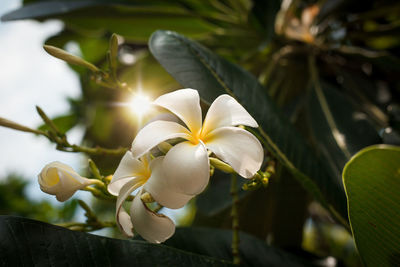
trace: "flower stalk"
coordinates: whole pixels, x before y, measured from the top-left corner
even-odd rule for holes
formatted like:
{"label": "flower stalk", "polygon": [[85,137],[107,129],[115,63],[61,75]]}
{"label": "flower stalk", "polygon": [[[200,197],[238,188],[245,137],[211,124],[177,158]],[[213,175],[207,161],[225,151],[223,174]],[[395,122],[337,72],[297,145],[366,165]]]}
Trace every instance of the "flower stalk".
{"label": "flower stalk", "polygon": [[232,240],[232,244],[231,249],[232,247],[233,264],[238,265],[240,265],[239,242],[240,244],[239,231],[239,221],[238,206],[239,200],[237,188],[237,175],[232,173],[231,178],[231,186],[230,193],[232,197],[232,206],[231,210],[232,224],[232,229],[233,233]]}
{"label": "flower stalk", "polygon": [[85,210],[86,221],[85,223],[75,222],[60,223],[56,225],[58,225],[64,227],[65,227],[71,230],[78,231],[86,232],[98,230],[109,227],[115,227],[117,223],[113,222],[107,222],[109,221],[104,222],[99,220],[95,214],[85,202],[81,200],[78,200],[78,204]]}
{"label": "flower stalk", "polygon": [[93,148],[69,143],[65,134],[59,131],[57,127],[54,123],[45,113],[40,107],[37,107],[37,111],[45,123],[50,127],[50,131],[43,131],[34,129],[0,117],[0,126],[24,132],[28,132],[44,136],[50,141],[56,144],[56,149],[60,151],[69,152],[80,152],[85,153],[89,155],[120,156],[124,155],[128,149],[124,147],[120,147],[115,149],[104,148],[98,146]]}

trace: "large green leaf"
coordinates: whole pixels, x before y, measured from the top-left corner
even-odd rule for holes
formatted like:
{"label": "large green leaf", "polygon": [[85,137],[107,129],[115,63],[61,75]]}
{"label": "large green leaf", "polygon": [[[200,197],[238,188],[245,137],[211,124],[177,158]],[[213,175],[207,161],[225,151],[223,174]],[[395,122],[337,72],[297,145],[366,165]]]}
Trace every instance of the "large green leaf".
{"label": "large green leaf", "polygon": [[238,66],[231,63],[218,56],[199,44],[184,37],[174,32],[166,31],[157,31],[152,36],[149,42],[150,50],[155,57],[172,76],[185,87],[189,87],[197,89],[204,100],[211,102],[221,94],[227,93],[233,96],[253,115],[260,125],[258,130],[265,146],[290,170],[306,189],[312,193],[314,197],[328,208],[330,202],[343,217],[347,215],[344,190],[334,177],[326,173],[303,139],[298,133],[292,124],[282,114],[268,95],[266,91],[259,83],[255,77]]}
{"label": "large green leaf", "polygon": [[28,4],[18,9],[5,14],[1,18],[2,21],[20,20],[25,19],[41,18],[54,15],[58,15],[67,13],[81,8],[97,6],[102,2],[93,0],[92,1],[88,1],[39,1],[36,3]]}
{"label": "large green leaf", "polygon": [[[232,203],[232,197],[230,193],[231,181],[231,175],[215,170],[214,175],[210,179],[209,185],[206,190],[202,194],[198,195],[196,199],[196,203],[197,211],[207,216],[213,216],[231,207]],[[240,190],[246,179],[239,179],[237,185],[238,195],[239,193],[239,200],[248,195],[249,191]]]}
{"label": "large green leaf", "polygon": [[[198,227],[200,228],[178,228],[174,236],[170,239],[166,241],[165,245],[171,246],[180,249],[198,254],[211,256],[212,257],[229,261],[232,258],[231,251],[232,231]],[[288,253],[280,249],[269,246],[263,241],[250,235],[244,233],[240,233],[240,240],[239,247],[241,259],[241,266],[299,266],[313,266],[311,263],[303,259]]]}
{"label": "large green leaf", "polygon": [[[0,257],[2,265],[7,266],[231,266],[231,248],[230,248],[232,232],[228,230],[223,230],[200,228],[178,228],[174,236],[164,245],[151,244],[140,240],[119,240],[68,230],[64,228],[25,218],[8,216],[0,216]],[[310,264],[297,257],[267,245],[262,241],[245,234],[241,234],[240,250],[243,266],[310,266]]]}
{"label": "large green leaf", "polygon": [[348,199],[349,217],[353,233],[358,250],[366,266],[400,266],[400,165],[400,147],[396,146],[380,145],[376,145],[364,149],[358,153],[346,164],[343,174],[343,179]]}
{"label": "large green leaf", "polygon": [[188,13],[185,9],[174,3],[166,3],[151,1],[146,2],[140,1],[118,1],[90,0],[88,1],[40,1],[26,5],[17,10],[13,11],[2,16],[2,21],[18,20],[23,19],[45,19],[54,18],[61,19],[67,23],[69,27],[88,34],[97,35],[102,32],[113,32],[122,35],[127,39],[139,42],[146,42],[151,33],[160,28],[176,30],[192,36],[197,36],[208,33],[214,29],[212,25],[197,17]]}
{"label": "large green leaf", "polygon": [[229,262],[212,258],[208,256],[196,254],[173,248],[162,245],[151,244],[144,241],[118,240],[68,230],[64,228],[51,225],[37,221],[18,217],[4,216],[0,216],[0,233],[1,237],[0,248],[0,256],[2,265],[7,266],[232,266]]}

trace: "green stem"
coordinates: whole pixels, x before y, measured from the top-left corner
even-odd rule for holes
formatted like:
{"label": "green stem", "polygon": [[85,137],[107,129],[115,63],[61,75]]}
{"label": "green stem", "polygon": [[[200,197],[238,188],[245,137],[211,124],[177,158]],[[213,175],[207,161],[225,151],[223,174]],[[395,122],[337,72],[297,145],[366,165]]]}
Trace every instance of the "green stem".
{"label": "green stem", "polygon": [[56,225],[68,228],[68,229],[76,231],[80,231],[85,232],[97,230],[108,227],[114,227],[116,226],[115,222],[103,222],[98,219],[96,215],[84,201],[80,200],[78,200],[78,204],[85,210],[86,221],[85,223],[75,222],[60,223]]}
{"label": "green stem", "polygon": [[[65,135],[59,132],[55,132],[56,128],[57,129],[55,125],[51,126],[52,130],[46,132],[34,129],[28,127],[0,117],[0,126],[24,132],[28,132],[44,136],[50,141],[57,144],[57,150],[68,152],[81,152],[85,153],[89,155],[99,155],[120,156],[124,155],[128,149],[123,147],[112,149],[97,147],[93,148],[71,144],[67,140]],[[62,135],[62,137],[59,136]]]}
{"label": "green stem", "polygon": [[87,191],[88,191],[92,193],[92,195],[96,197],[101,199],[115,201],[116,197],[111,195],[107,195],[98,189],[93,187],[88,186],[80,190]]}
{"label": "green stem", "polygon": [[117,156],[124,155],[128,149],[127,148],[123,148],[111,149],[99,147],[93,148],[86,147],[82,146],[75,145],[71,145],[68,147],[72,149],[70,150],[64,150],[62,151],[73,152],[81,152],[86,153],[92,155],[104,155]]}
{"label": "green stem", "polygon": [[89,159],[88,161],[91,173],[92,173],[95,178],[104,182],[104,177],[101,175],[99,170],[96,164],[95,163],[92,159]]}
{"label": "green stem", "polygon": [[49,138],[48,134],[46,132],[34,129],[28,127],[14,122],[1,117],[0,118],[0,126],[24,132],[28,132],[33,133],[38,135],[42,135],[47,137],[48,138]]}
{"label": "green stem", "polygon": [[39,106],[36,106],[36,109],[38,113],[46,125],[50,127],[53,132],[58,136],[64,136],[63,132],[62,134],[61,132],[55,124],[47,115]]}
{"label": "green stem", "polygon": [[335,120],[331,111],[328,103],[321,86],[319,79],[318,71],[315,60],[315,55],[311,53],[309,56],[309,65],[312,82],[313,82],[316,94],[320,104],[322,111],[331,130],[333,138],[335,139],[336,143],[348,159],[351,157],[351,153],[350,153],[344,140],[338,128]]}
{"label": "green stem", "polygon": [[232,229],[233,233],[232,240],[232,244],[231,249],[232,247],[233,264],[238,265],[240,265],[239,242],[240,244],[239,233],[239,226],[238,207],[238,203],[239,201],[237,187],[237,175],[232,173],[231,178],[231,188],[230,193],[232,197],[232,207],[231,211],[232,223]]}
{"label": "green stem", "polygon": [[56,224],[56,225],[67,228],[71,230],[84,232],[88,232],[98,230],[109,227],[114,227],[116,226],[115,222],[108,221],[104,222],[98,221],[94,223],[92,222],[88,223],[72,222],[60,223]]}
{"label": "green stem", "polygon": [[97,217],[87,204],[83,201],[82,200],[78,200],[78,204],[86,211],[85,216],[87,217],[87,221],[98,221]]}

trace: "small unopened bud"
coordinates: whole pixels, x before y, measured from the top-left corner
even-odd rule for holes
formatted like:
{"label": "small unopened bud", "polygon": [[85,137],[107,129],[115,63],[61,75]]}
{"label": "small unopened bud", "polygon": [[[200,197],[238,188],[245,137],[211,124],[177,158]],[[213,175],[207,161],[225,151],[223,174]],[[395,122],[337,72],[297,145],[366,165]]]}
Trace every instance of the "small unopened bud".
{"label": "small unopened bud", "polygon": [[235,172],[231,166],[220,160],[216,158],[210,157],[209,160],[210,160],[210,164],[217,169],[218,169],[224,172],[229,173],[233,173]]}
{"label": "small unopened bud", "polygon": [[243,185],[242,188],[243,190],[247,191],[251,191],[257,189],[261,186],[261,183],[257,180],[253,179]]}
{"label": "small unopened bud", "polygon": [[172,145],[166,142],[161,142],[163,143],[158,144],[158,146],[157,146],[160,151],[165,154],[172,148]]}
{"label": "small unopened bud", "polygon": [[155,202],[154,198],[152,197],[150,193],[146,192],[144,193],[140,196],[141,200],[145,203],[151,203]]}
{"label": "small unopened bud", "polygon": [[96,66],[89,62],[88,62],[81,58],[73,55],[59,48],[52,46],[48,45],[44,45],[44,50],[45,48],[46,52],[53,56],[69,63],[73,65],[76,65],[84,67],[94,72],[98,72],[101,70],[96,67]]}
{"label": "small unopened bud", "polygon": [[37,134],[44,134],[44,132],[38,130],[32,129],[28,127],[21,125],[17,123],[0,117],[0,126],[6,127],[12,129],[25,132],[29,132]]}
{"label": "small unopened bud", "polygon": [[270,173],[271,175],[275,174],[275,165],[276,165],[275,161],[271,160],[270,162],[269,160],[266,170],[266,172]]}
{"label": "small unopened bud", "polygon": [[109,175],[105,177],[104,180],[108,183],[110,183],[113,177],[112,175]]}
{"label": "small unopened bud", "polygon": [[112,34],[111,38],[110,39],[109,47],[110,55],[110,67],[115,70],[117,67],[118,46],[118,38],[116,34]]}

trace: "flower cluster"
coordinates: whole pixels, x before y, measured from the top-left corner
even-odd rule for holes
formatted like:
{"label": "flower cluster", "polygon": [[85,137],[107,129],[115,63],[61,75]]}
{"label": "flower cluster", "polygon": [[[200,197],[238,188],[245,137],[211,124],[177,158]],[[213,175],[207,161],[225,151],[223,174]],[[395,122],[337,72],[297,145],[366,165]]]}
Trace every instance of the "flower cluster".
{"label": "flower cluster", "polygon": [[[177,209],[182,207],[191,199],[205,189],[208,183],[210,176],[210,155],[218,158],[227,164],[236,172],[244,178],[252,178],[260,168],[263,160],[263,149],[257,138],[247,131],[238,126],[258,127],[257,123],[251,116],[235,99],[228,95],[221,95],[212,103],[203,122],[198,91],[191,89],[181,89],[158,97],[152,104],[173,113],[173,120],[154,119],[139,131],[132,144],[132,149],[124,155],[107,188],[110,194],[117,196],[116,207],[116,221],[121,232],[130,237],[134,235],[134,230],[151,243],[161,243],[173,235],[175,228],[173,221],[165,215],[157,213],[153,204],[172,209]],[[77,190],[84,189],[89,185],[101,183],[104,188],[102,181],[94,179],[88,179],[80,176],[70,167],[58,162],[54,162],[45,166],[39,177],[39,184],[44,192],[55,195],[59,201],[64,201],[71,197]],[[173,139],[175,144],[170,148],[165,155],[156,157],[151,154],[151,150],[161,144]],[[136,193],[131,204],[129,213],[122,207],[132,193]],[[216,159],[212,158],[211,163]]]}
{"label": "flower cluster", "polygon": [[[127,152],[116,171],[108,188],[109,192],[118,196],[116,212],[117,223],[122,231],[129,236],[133,235],[133,228],[144,238],[151,242],[162,242],[170,237],[174,232],[175,227],[172,221],[167,216],[155,213],[147,205],[143,194],[165,207],[173,209],[182,207],[192,198],[203,191],[207,186],[210,176],[210,165],[209,154],[213,153],[220,159],[227,163],[240,175],[246,178],[251,178],[259,169],[263,160],[263,149],[257,138],[247,131],[235,126],[242,125],[253,127],[258,127],[257,123],[251,116],[235,99],[228,95],[221,95],[212,103],[206,115],[203,124],[199,93],[192,89],[182,89],[161,96],[155,100],[153,104],[168,110],[180,119],[181,123],[171,121],[159,120],[152,121],[139,131],[132,145],[132,152]],[[182,141],[175,145],[163,156],[151,159],[150,150],[163,142],[178,138]],[[129,194],[141,187],[131,205],[130,215],[121,207]]]}

